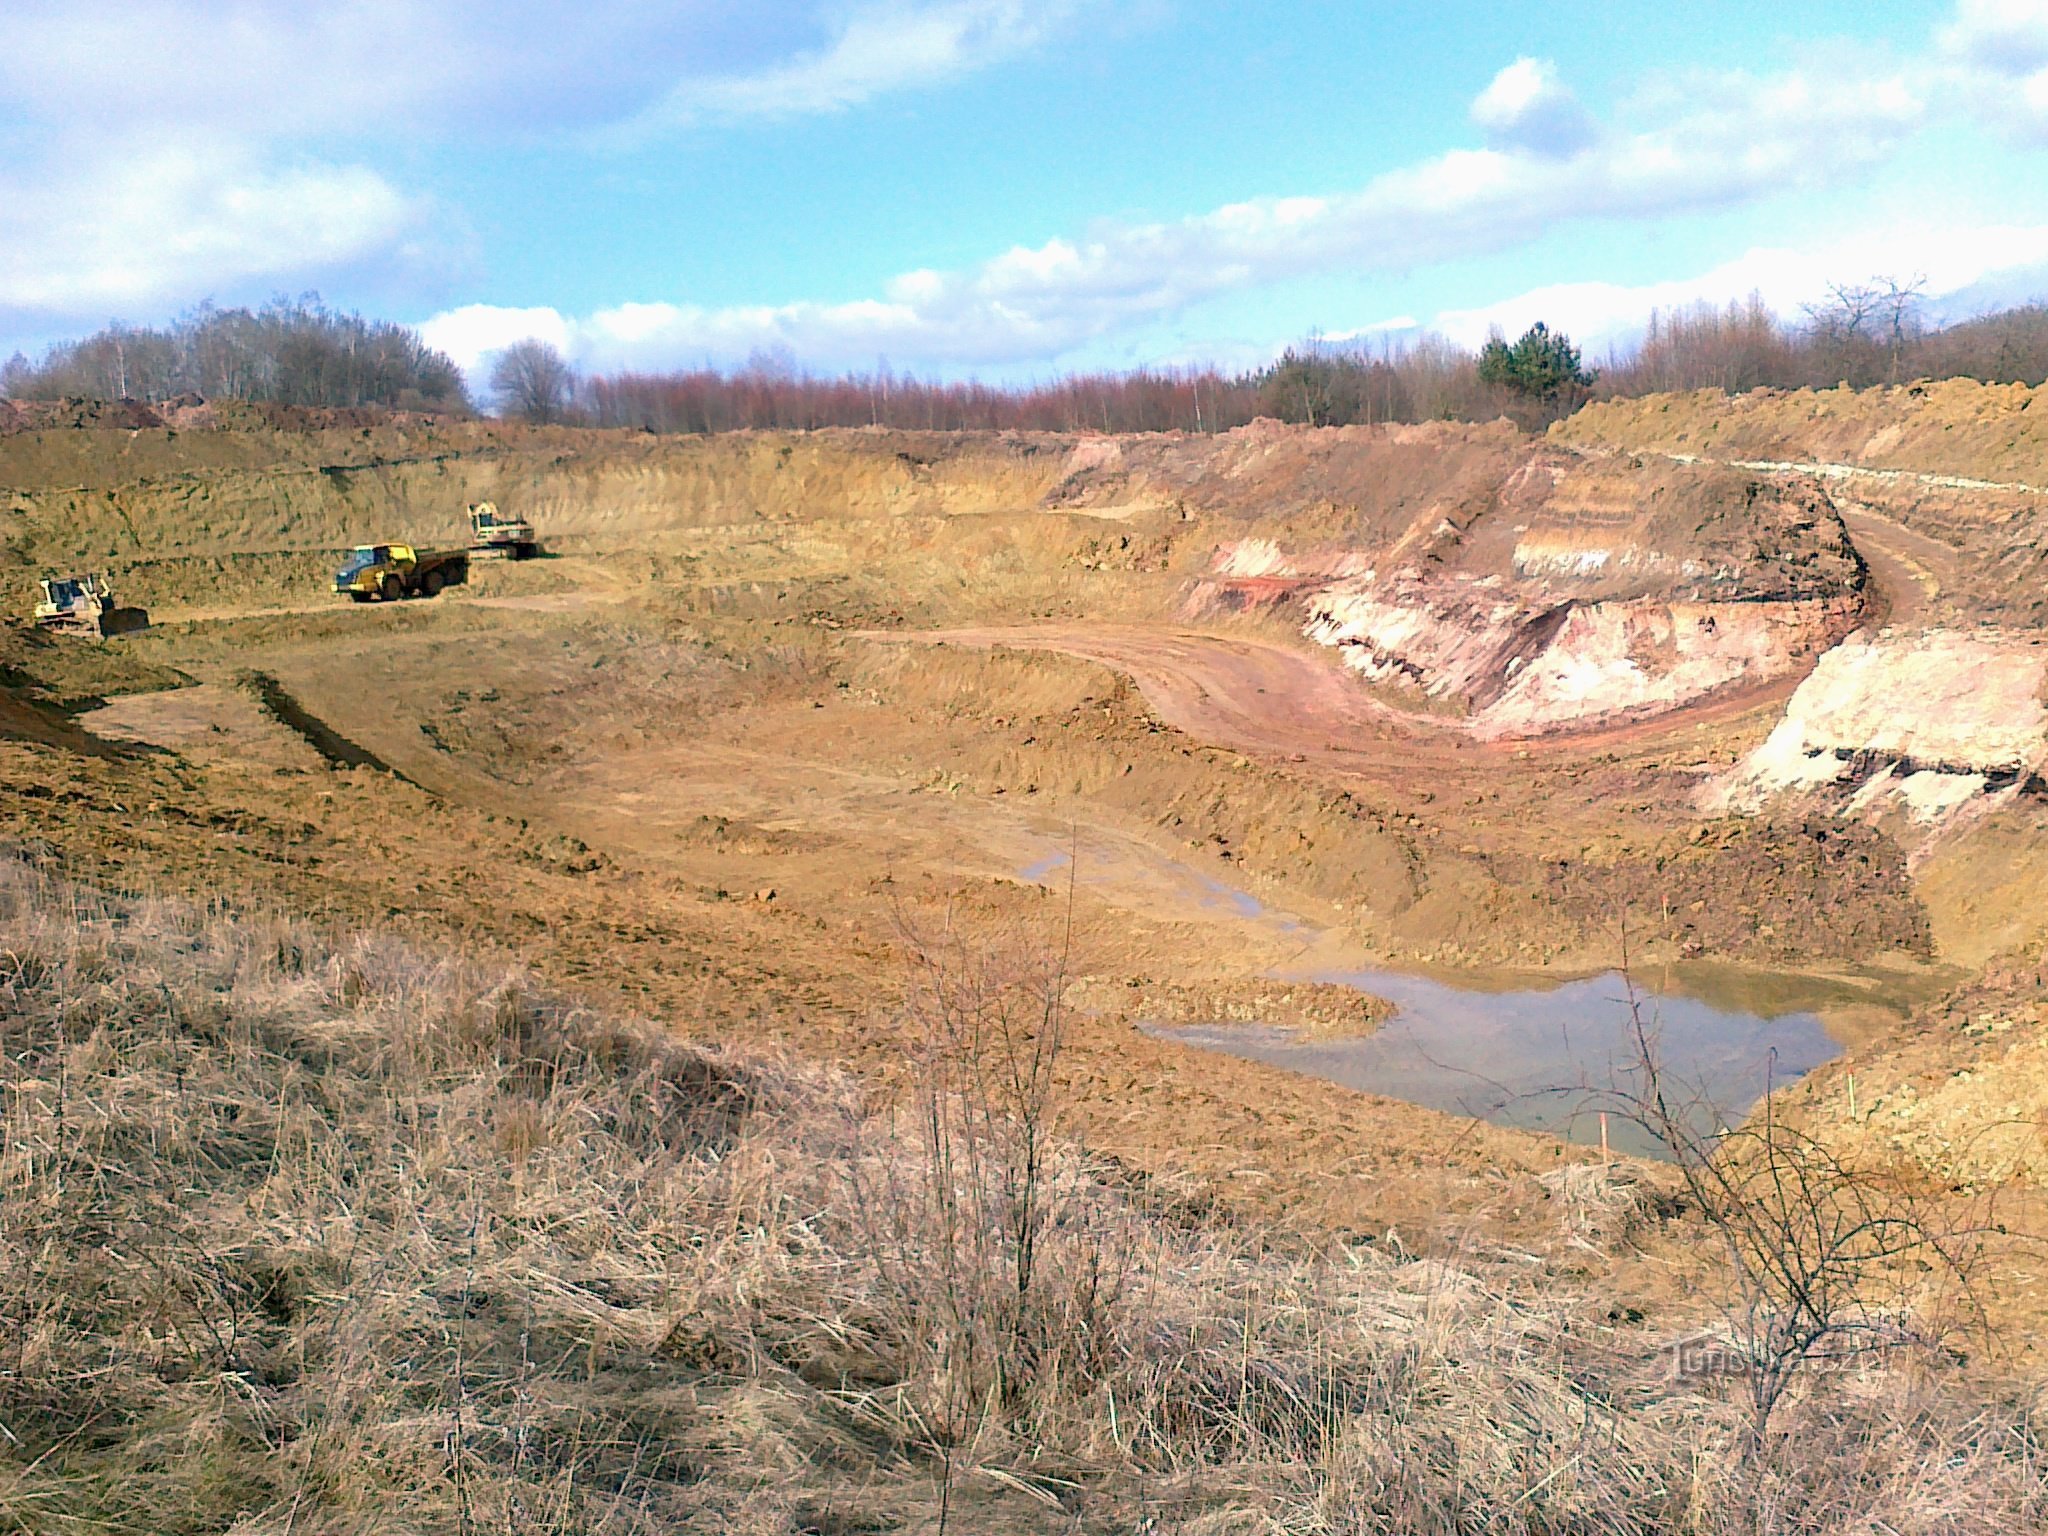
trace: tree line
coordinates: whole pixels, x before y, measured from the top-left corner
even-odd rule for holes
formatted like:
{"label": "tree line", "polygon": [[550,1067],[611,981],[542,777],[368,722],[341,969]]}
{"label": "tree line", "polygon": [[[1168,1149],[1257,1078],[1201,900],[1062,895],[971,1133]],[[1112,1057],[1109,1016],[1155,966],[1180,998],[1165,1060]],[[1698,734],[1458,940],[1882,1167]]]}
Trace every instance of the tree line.
{"label": "tree line", "polygon": [[1653,313],[1641,343],[1603,368],[1600,393],[1621,396],[1705,388],[1741,392],[1760,387],[1867,387],[1924,379],[1967,377],[1989,383],[2048,383],[2048,306],[2037,301],[1937,328],[1926,322],[1921,301],[1922,279],[1886,279],[1863,285],[1836,284],[1822,302],[1807,306],[1795,320],[1781,318],[1756,295],[1723,307],[1705,304]]}
{"label": "tree line", "polygon": [[54,345],[36,362],[18,353],[0,367],[0,397],[23,399],[87,398],[162,401],[186,394],[297,406],[464,412],[472,409],[461,369],[446,354],[428,347],[412,327],[329,309],[312,293],[295,299],[280,298],[258,309],[203,306],[160,328],[112,324],[82,340]]}
{"label": "tree line", "polygon": [[1943,327],[1926,322],[1920,279],[1886,279],[1866,285],[1840,285],[1793,317],[1780,316],[1757,295],[1723,306],[1703,304],[1653,312],[1641,342],[1592,368],[1570,337],[1539,322],[1512,341],[1497,333],[1474,352],[1435,334],[1331,341],[1311,336],[1264,367],[1230,375],[1209,367],[1073,375],[1023,384],[918,380],[886,369],[829,375],[807,373],[785,355],[759,353],[738,369],[578,374],[545,342],[524,342],[502,355],[491,385],[501,410],[536,420],[580,420],[601,426],[675,432],[867,426],[936,430],[990,429],[1117,432],[1229,430],[1258,417],[1325,426],[1508,416],[1536,428],[1593,400],[1677,390],[1867,386],[1953,377],[2035,385],[2048,381],[2048,304],[2023,305]]}
{"label": "tree line", "polygon": [[[581,374],[553,345],[529,338],[495,354],[487,378],[487,404],[508,418],[676,433],[876,426],[914,430],[1223,431],[1262,417],[1320,426],[1509,417],[1537,427],[1593,399],[1702,388],[1725,390],[1872,385],[1954,377],[2036,385],[2048,380],[2048,304],[2028,304],[1939,328],[1926,322],[1920,279],[1839,286],[1792,318],[1776,314],[1758,295],[1724,306],[1705,304],[1653,312],[1641,341],[1592,368],[1569,337],[1538,322],[1513,341],[1497,333],[1475,351],[1436,335],[1303,340],[1262,368],[1232,373],[1213,367],[1143,368],[1010,384],[918,378],[889,369],[815,375],[784,352],[759,352],[739,367]],[[186,392],[289,404],[466,412],[472,408],[461,370],[407,327],[328,309],[313,294],[251,310],[202,308],[161,329],[114,325],[32,362],[18,355],[0,368],[0,396],[166,399]]]}
{"label": "tree line", "polygon": [[1539,413],[1556,409],[1562,396],[1512,374],[1488,375],[1481,358],[1435,335],[1371,349],[1310,339],[1262,369],[1232,374],[1213,367],[1142,368],[1126,372],[1083,373],[1008,385],[972,380],[928,380],[888,370],[811,375],[781,353],[757,353],[739,368],[579,375],[549,343],[527,340],[501,352],[489,377],[490,395],[503,413],[536,422],[582,421],[596,426],[679,433],[873,426],[912,430],[986,430],[1140,432],[1230,430],[1262,416],[1322,426]]}

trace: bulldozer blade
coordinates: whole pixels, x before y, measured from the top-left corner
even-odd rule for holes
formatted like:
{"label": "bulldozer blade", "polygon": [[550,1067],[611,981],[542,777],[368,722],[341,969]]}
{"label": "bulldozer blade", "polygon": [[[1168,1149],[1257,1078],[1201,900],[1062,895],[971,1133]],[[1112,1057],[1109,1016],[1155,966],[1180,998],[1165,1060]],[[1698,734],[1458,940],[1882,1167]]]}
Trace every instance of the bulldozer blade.
{"label": "bulldozer blade", "polygon": [[142,632],[151,627],[148,610],[132,607],[109,609],[101,615],[97,631],[104,637],[114,637]]}

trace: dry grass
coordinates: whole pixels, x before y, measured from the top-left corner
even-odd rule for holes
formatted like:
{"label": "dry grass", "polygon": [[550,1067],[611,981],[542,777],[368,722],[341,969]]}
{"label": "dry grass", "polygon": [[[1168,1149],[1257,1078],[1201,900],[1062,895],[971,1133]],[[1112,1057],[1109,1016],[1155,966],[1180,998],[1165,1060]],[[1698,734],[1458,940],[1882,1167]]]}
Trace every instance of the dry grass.
{"label": "dry grass", "polygon": [[[0,1524],[26,1531],[842,1532],[937,1528],[962,1531],[1443,1532],[2007,1531],[2041,1527],[2048,1491],[2027,1405],[1972,1396],[1964,1382],[1873,1367],[1817,1379],[1781,1412],[1785,1439],[1760,1460],[1743,1452],[1740,1392],[1670,1378],[1652,1337],[1606,1328],[1573,1296],[1362,1244],[1310,1258],[1158,1215],[1071,1149],[1033,1141],[1032,1279],[1022,1295],[1005,1232],[1019,1231],[1015,1132],[961,1121],[940,1134],[866,1114],[844,1084],[815,1072],[683,1046],[540,995],[512,968],[425,955],[381,935],[326,938],[288,920],[99,897],[15,856],[0,862],[0,1031],[5,1047],[0,1157]],[[1614,1216],[1605,1192],[1576,1201],[1583,1241]],[[976,1364],[997,1292],[1000,1371]]]}

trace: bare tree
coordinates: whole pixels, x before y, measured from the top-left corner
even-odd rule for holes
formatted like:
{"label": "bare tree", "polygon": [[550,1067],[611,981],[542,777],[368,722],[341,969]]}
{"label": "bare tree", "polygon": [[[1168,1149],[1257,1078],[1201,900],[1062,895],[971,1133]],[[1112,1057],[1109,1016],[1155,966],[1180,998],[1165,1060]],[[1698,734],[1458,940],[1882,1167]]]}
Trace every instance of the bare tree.
{"label": "bare tree", "polygon": [[1879,311],[1880,291],[1872,286],[1836,282],[1829,285],[1827,299],[1802,306],[1816,335],[1837,339],[1856,339],[1865,335],[1870,321]]}
{"label": "bare tree", "polygon": [[23,358],[9,365],[3,383],[16,399],[54,399],[68,396],[155,401],[190,392],[214,399],[235,398],[297,406],[468,411],[469,403],[459,368],[407,327],[328,309],[314,292],[295,297],[281,296],[260,309],[219,309],[204,303],[165,327],[135,327],[116,322],[83,339],[51,346],[38,363]]}
{"label": "bare tree", "polygon": [[1880,279],[1878,305],[1884,326],[1889,358],[1887,381],[1895,386],[1899,381],[1902,361],[1909,347],[1919,340],[1923,329],[1920,311],[1920,302],[1927,285],[1927,276],[1923,273],[1904,281],[1894,278]]}
{"label": "bare tree", "polygon": [[575,372],[556,347],[535,337],[514,343],[497,354],[488,381],[500,413],[538,424],[562,421],[567,416],[577,383]]}
{"label": "bare tree", "polygon": [[1816,382],[1833,379],[1859,387],[1879,382],[1897,383],[1909,351],[1923,333],[1919,307],[1927,279],[1919,274],[1910,279],[1880,276],[1865,284],[1832,283],[1825,301],[1804,306],[1809,344],[1823,375]]}

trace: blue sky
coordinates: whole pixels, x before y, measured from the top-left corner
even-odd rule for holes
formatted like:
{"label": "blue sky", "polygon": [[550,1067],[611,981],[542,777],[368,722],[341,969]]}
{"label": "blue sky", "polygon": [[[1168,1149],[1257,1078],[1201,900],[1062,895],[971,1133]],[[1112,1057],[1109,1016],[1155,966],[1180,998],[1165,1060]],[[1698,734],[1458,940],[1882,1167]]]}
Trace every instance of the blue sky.
{"label": "blue sky", "polygon": [[1203,4],[1193,0],[847,0],[736,5],[697,0],[369,0],[80,7],[72,0],[7,0],[0,60],[0,354],[124,320],[317,288],[330,302],[416,323],[469,367],[526,334],[548,338],[591,369],[729,363],[775,348],[807,366],[1029,377],[1077,368],[1185,361],[1256,362],[1302,334],[1437,328],[1463,342],[1545,317],[1595,348],[1630,336],[1652,306],[1760,291],[1789,312],[1836,281],[1923,276],[1936,307],[1952,314],[2048,289],[2048,0],[1693,5],[1381,3]]}

